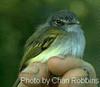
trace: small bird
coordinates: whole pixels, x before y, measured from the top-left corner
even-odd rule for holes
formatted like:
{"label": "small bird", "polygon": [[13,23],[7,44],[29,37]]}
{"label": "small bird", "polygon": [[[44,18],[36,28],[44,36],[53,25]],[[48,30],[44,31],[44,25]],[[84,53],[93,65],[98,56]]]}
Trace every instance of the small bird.
{"label": "small bird", "polygon": [[42,63],[47,61],[50,57],[54,56],[58,56],[66,58],[66,56],[73,56],[77,58],[82,58],[84,53],[85,45],[85,38],[83,30],[82,31],[81,26],[77,16],[73,13],[69,11],[65,10],[60,10],[62,11],[59,11],[50,16],[44,24],[39,27],[36,31],[26,42],[25,48],[25,52],[21,63],[21,67],[20,70],[21,70],[27,66],[29,64],[35,62],[42,62]]}
{"label": "small bird", "polygon": [[85,39],[84,33],[82,29],[81,30],[81,26],[77,16],[73,13],[69,11],[65,10],[60,10],[62,11],[59,11],[50,16],[45,23],[39,26],[34,33],[26,42],[24,55],[22,61],[21,60],[20,72],[26,67],[30,64],[34,62],[39,62],[43,63],[47,61],[48,61],[49,58],[53,56],[58,56],[62,58],[67,58],[67,56],[74,56],[76,58],[82,58],[84,53],[85,45],[86,42]]}

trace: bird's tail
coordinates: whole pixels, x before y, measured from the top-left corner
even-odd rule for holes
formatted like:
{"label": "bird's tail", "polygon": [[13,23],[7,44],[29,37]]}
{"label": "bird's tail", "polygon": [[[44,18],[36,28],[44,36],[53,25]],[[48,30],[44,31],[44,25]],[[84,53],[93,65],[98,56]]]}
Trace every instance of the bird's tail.
{"label": "bird's tail", "polygon": [[17,87],[20,81],[20,79],[18,77],[17,79],[13,85],[12,87]]}

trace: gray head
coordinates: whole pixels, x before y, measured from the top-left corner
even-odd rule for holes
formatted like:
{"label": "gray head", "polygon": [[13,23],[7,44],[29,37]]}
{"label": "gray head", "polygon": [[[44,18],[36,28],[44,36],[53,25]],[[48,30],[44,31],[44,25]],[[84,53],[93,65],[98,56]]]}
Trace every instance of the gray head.
{"label": "gray head", "polygon": [[77,17],[74,13],[71,12],[66,10],[61,10],[63,11],[59,11],[54,14],[49,18],[47,22],[48,22],[50,26],[58,27],[63,28],[71,27],[73,25],[79,25],[79,21]]}

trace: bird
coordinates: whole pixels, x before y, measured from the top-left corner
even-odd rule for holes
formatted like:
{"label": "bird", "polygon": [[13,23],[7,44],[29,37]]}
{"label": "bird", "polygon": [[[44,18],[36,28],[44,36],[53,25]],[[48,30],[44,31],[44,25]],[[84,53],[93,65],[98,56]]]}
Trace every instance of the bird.
{"label": "bird", "polygon": [[19,72],[20,72],[24,69],[30,64],[35,62],[39,62],[43,63],[48,61],[50,57],[54,56],[58,56],[62,58],[67,58],[67,56],[74,56],[76,58],[83,58],[86,42],[86,41],[83,29],[82,28],[79,19],[76,15],[76,14],[70,11],[66,10],[61,10],[54,13],[49,17],[47,19],[45,23],[40,25],[40,26],[36,28],[36,30],[29,38],[26,42],[25,46],[24,50],[25,49],[24,53],[20,66]]}
{"label": "bird", "polygon": [[47,61],[50,57],[55,56],[60,56],[65,58],[67,56],[73,56],[77,58],[82,58],[83,56],[86,42],[85,40],[85,36],[80,24],[78,17],[73,13],[69,11],[65,10],[61,10],[51,15],[44,24],[40,25],[36,31],[26,42],[25,48],[25,52],[21,63],[21,67],[20,70],[21,70],[27,66],[29,64],[35,62],[42,62],[42,63]]}

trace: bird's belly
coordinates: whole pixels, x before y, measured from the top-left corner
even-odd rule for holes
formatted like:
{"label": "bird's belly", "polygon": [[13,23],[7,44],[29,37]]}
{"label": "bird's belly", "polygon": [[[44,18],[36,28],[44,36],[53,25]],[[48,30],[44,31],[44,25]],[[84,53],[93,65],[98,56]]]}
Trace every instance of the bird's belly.
{"label": "bird's belly", "polygon": [[85,45],[85,38],[82,32],[81,34],[75,33],[71,33],[66,35],[60,36],[57,38],[56,39],[49,47],[50,48],[48,48],[41,53],[35,57],[30,59],[29,62],[30,63],[37,62],[35,61],[40,62],[46,62],[50,57],[55,56],[60,56],[66,58],[65,56],[69,56],[69,55],[73,56],[77,58],[82,58],[83,56]]}
{"label": "bird's belly", "polygon": [[57,56],[62,56],[60,54],[62,53],[61,49],[56,48],[52,49],[51,48],[44,51],[34,58],[33,58],[28,62],[41,62],[39,61],[43,62],[47,61],[50,57]]}
{"label": "bird's belly", "polygon": [[64,57],[68,55],[77,56],[75,55],[81,54],[77,51],[80,51],[80,48],[78,44],[70,41],[65,41],[65,44],[64,41],[59,42],[61,43],[56,43],[52,45],[47,49],[34,58],[33,58],[28,62],[39,62],[37,61],[46,62],[50,57],[55,56],[57,56]]}

